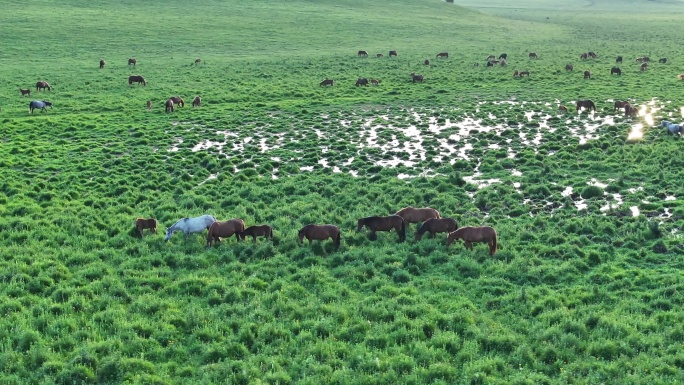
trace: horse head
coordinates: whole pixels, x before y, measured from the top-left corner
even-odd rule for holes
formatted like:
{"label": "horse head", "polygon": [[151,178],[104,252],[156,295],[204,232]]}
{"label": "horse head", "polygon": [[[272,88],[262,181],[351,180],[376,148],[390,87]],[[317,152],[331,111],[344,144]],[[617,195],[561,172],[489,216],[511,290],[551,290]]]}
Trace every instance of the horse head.
{"label": "horse head", "polygon": [[169,241],[173,234],[176,230],[175,225],[173,225],[166,229],[166,235],[164,241]]}

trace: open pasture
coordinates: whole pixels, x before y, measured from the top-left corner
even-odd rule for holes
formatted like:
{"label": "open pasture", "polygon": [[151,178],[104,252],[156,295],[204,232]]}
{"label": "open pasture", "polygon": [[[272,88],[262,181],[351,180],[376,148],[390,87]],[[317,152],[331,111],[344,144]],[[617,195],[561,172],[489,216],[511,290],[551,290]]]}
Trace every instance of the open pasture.
{"label": "open pasture", "polygon": [[[573,4],[527,0],[512,8],[502,1],[481,1],[477,10],[431,0],[392,4],[373,0],[269,2],[83,2],[75,0],[46,5],[37,1],[5,3],[0,21],[7,46],[0,53],[0,379],[3,384],[590,384],[605,383],[672,384],[684,381],[682,289],[683,139],[660,127],[660,121],[684,122],[682,29],[670,27],[683,11],[678,2],[637,1],[629,8],[610,0]],[[405,206],[433,207],[462,226],[492,226],[498,234],[497,253],[478,242],[468,251],[461,240],[448,247],[446,233],[414,241],[418,225],[407,225],[404,243],[393,233],[356,232],[358,218],[390,215]],[[180,218],[208,214],[220,221],[241,217],[245,226],[270,224],[274,239],[226,240],[206,249],[206,231],[164,240],[164,232]],[[342,233],[339,248],[330,240],[298,243],[298,230],[310,223],[338,225]],[[614,109],[614,102],[627,100],[639,110],[634,118]],[[158,232],[140,232],[135,218],[155,218]],[[164,101],[182,95],[187,105],[165,114]],[[54,108],[28,114],[30,100],[49,100]],[[597,111],[575,111],[575,100],[593,99]],[[486,66],[488,56],[507,53],[507,66]],[[643,55],[654,59],[643,73],[635,59]],[[143,75],[147,85],[127,84],[130,75]],[[355,86],[358,78],[379,79],[378,85]],[[37,81],[47,81],[53,90],[35,91]],[[598,53],[596,59],[580,59],[588,50]],[[411,72],[425,76],[423,82],[412,82]],[[531,76],[512,77],[516,69]],[[199,94],[202,106],[190,105]],[[609,73],[617,65],[622,75]]]}

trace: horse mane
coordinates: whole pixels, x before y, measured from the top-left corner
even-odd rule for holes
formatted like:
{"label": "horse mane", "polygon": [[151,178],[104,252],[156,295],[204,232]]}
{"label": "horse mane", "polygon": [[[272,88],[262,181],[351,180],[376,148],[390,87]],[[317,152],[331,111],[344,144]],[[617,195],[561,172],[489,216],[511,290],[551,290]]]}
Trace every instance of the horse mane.
{"label": "horse mane", "polygon": [[172,228],[179,224],[182,221],[186,221],[190,218],[186,217],[185,217],[180,219],[171,226],[170,227]]}

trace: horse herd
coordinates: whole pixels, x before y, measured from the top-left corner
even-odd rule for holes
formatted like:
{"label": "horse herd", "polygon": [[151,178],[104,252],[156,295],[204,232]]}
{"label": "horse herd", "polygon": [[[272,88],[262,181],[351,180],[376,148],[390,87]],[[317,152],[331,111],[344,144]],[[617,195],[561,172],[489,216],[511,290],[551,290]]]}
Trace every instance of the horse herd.
{"label": "horse herd", "polygon": [[[442,218],[437,210],[432,208],[415,208],[410,206],[404,208],[389,216],[374,216],[362,218],[357,221],[357,233],[366,227],[370,230],[370,239],[377,239],[376,231],[389,232],[393,230],[397,233],[400,243],[406,240],[406,227],[413,223],[421,223],[415,235],[415,240],[420,241],[424,233],[429,233],[433,239],[437,233],[447,233],[446,247],[450,246],[454,241],[463,240],[466,248],[473,250],[473,243],[483,242],[488,244],[491,256],[497,252],[497,232],[490,226],[474,227],[469,226],[459,228],[455,219],[449,218]],[[187,236],[192,233],[197,233],[207,229],[206,242],[207,249],[222,238],[228,238],[234,235],[238,241],[251,236],[255,243],[257,237],[273,238],[273,228],[268,225],[257,225],[246,227],[244,221],[238,218],[225,221],[217,221],[213,215],[203,215],[198,217],[182,218],[166,229],[165,241],[170,240],[174,233],[181,231]],[[331,239],[336,248],[340,247],[341,237],[340,227],[330,224],[309,224],[300,229],[298,233],[298,240],[301,244],[305,238],[309,241]],[[156,234],[157,223],[154,218],[136,218],[135,226],[143,238],[145,228]]]}

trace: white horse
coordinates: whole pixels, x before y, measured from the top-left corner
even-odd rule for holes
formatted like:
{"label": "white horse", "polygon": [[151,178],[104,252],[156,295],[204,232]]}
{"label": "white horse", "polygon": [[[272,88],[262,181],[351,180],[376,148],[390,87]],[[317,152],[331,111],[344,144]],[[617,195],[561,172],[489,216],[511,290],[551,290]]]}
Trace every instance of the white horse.
{"label": "white horse", "polygon": [[669,133],[675,134],[675,135],[684,133],[684,126],[683,128],[681,124],[675,124],[668,121],[662,121],[660,127],[666,127]]}
{"label": "white horse", "polygon": [[209,215],[202,215],[202,216],[190,218],[183,218],[179,220],[171,226],[167,228],[166,233],[165,241],[169,240],[175,232],[180,231],[184,232],[187,237],[191,233],[197,233],[209,228],[216,220],[215,216]]}

